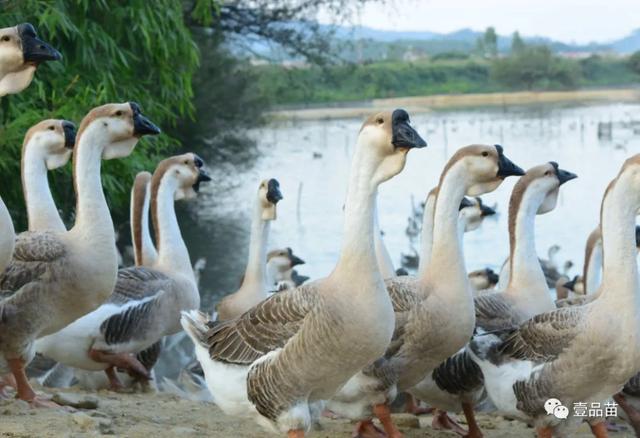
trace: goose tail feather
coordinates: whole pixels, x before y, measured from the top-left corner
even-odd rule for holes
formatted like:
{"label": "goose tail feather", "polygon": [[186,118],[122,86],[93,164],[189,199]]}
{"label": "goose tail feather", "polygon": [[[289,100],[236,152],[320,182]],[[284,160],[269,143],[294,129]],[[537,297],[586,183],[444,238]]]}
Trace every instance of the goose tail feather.
{"label": "goose tail feather", "polygon": [[207,333],[209,327],[207,323],[209,319],[207,315],[197,310],[193,310],[189,311],[181,311],[182,315],[180,321],[183,328],[188,335],[196,345],[200,345],[208,349],[207,343],[206,345]]}

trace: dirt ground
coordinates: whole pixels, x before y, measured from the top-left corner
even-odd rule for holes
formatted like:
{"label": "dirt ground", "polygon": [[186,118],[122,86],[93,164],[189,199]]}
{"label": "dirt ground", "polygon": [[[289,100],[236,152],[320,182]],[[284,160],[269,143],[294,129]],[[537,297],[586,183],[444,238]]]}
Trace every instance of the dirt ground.
{"label": "dirt ground", "polygon": [[[93,405],[91,409],[78,409],[73,412],[62,409],[32,409],[24,402],[13,400],[0,400],[0,437],[28,438],[68,437],[79,438],[105,436],[116,437],[146,438],[203,436],[215,438],[231,437],[242,438],[272,436],[250,421],[237,419],[226,416],[212,403],[189,401],[167,393],[123,394],[105,391],[94,393],[66,389],[59,392],[64,396],[74,397]],[[486,438],[534,437],[534,430],[521,423],[491,415],[479,414],[479,422]],[[429,437],[451,438],[457,435],[450,432],[436,431],[431,428],[432,417],[428,415],[417,417],[407,414],[394,414],[394,418],[406,438]],[[351,437],[353,425],[349,420],[335,420],[322,418],[321,429],[308,434],[309,438]],[[611,433],[611,438],[633,437],[628,427],[624,431]],[[591,436],[587,427],[582,427],[572,436],[587,437]]]}

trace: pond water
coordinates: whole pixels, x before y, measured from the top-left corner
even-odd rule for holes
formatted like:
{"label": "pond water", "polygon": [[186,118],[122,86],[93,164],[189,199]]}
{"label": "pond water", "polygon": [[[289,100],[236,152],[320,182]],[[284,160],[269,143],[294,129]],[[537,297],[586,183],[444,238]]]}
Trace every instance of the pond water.
{"label": "pond water", "polygon": [[[503,144],[507,156],[525,169],[553,159],[563,168],[578,174],[579,178],[563,186],[556,210],[538,217],[536,223],[536,242],[540,257],[546,258],[547,249],[554,244],[560,245],[559,262],[573,260],[576,274],[581,266],[586,238],[597,223],[601,198],[606,186],[628,155],[640,152],[640,121],[640,105],[609,104],[575,107],[535,106],[435,112],[412,115],[412,123],[430,145],[425,149],[410,151],[404,171],[381,187],[379,198],[380,225],[385,234],[385,242],[398,268],[402,254],[412,254],[410,240],[405,232],[413,204],[417,206],[435,184],[446,161],[459,147],[474,143]],[[340,246],[342,230],[342,207],[353,146],[361,123],[360,119],[321,121],[281,122],[250,133],[256,142],[258,155],[253,166],[228,177],[235,181],[221,190],[217,183],[206,187],[198,204],[198,224],[184,231],[185,237],[207,261],[201,284],[206,308],[237,286],[245,266],[248,247],[250,220],[257,187],[261,179],[274,177],[279,180],[284,198],[278,205],[278,218],[272,225],[269,243],[270,248],[289,246],[307,262],[298,271],[315,279],[326,275],[334,268]],[[482,198],[490,205],[497,204],[499,215],[485,221],[481,229],[465,235],[465,255],[468,270],[489,266],[497,269],[508,254],[507,215],[509,195],[516,179],[510,177],[494,192]],[[598,127],[612,122],[612,136],[599,138]]]}
{"label": "pond water", "polygon": [[[405,232],[412,207],[422,201],[437,181],[444,164],[457,148],[474,143],[501,144],[509,158],[525,169],[552,160],[563,168],[578,174],[579,178],[563,186],[556,209],[536,219],[536,243],[539,255],[544,258],[550,245],[558,244],[562,248],[557,257],[560,267],[567,260],[574,261],[573,275],[581,270],[585,240],[597,223],[601,199],[605,188],[628,156],[640,152],[640,122],[640,104],[607,104],[583,106],[532,106],[432,112],[412,115],[412,123],[430,145],[425,149],[409,152],[405,170],[381,187],[379,198],[380,225],[385,233],[385,241],[396,266],[400,266],[401,254],[412,254],[411,242]],[[353,146],[362,121],[358,119],[320,121],[282,122],[250,132],[257,144],[257,158],[242,169],[221,167],[210,169],[215,181],[204,188],[197,202],[197,217],[189,219],[182,231],[194,257],[205,257],[207,262],[201,281],[204,309],[211,310],[217,299],[236,289],[245,267],[248,249],[250,218],[258,185],[262,178],[275,178],[279,180],[284,198],[278,205],[278,218],[272,225],[269,248],[289,246],[307,262],[297,270],[313,279],[328,275],[336,263],[342,235],[342,207]],[[481,228],[465,235],[465,257],[468,270],[490,267],[498,270],[508,253],[507,215],[509,195],[516,179],[509,178],[494,192],[482,198],[490,205],[497,204],[498,215],[485,221]],[[612,127],[611,136],[599,137],[598,131],[610,123]]]}

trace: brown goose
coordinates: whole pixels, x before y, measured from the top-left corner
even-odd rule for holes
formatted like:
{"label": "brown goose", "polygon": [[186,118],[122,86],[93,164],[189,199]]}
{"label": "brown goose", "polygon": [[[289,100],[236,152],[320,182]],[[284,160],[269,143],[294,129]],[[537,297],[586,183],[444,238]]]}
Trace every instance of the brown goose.
{"label": "brown goose", "polygon": [[[504,339],[492,334],[473,339],[470,349],[473,359],[481,368],[489,396],[500,412],[531,422],[536,426],[539,437],[549,437],[583,418],[571,415],[565,421],[545,412],[545,402],[552,397],[559,400],[562,405],[571,407],[575,402],[602,402],[618,392],[636,372],[640,357],[640,288],[636,261],[635,228],[636,215],[640,204],[640,154],[627,159],[605,193],[601,211],[601,224],[604,254],[604,277],[598,298],[585,305],[559,309],[538,315],[528,320],[515,329]],[[603,422],[597,422],[591,426],[595,437],[607,437],[607,432]]]}
{"label": "brown goose", "polygon": [[342,248],[338,264],[329,276],[274,295],[236,319],[219,323],[211,321],[199,312],[183,313],[182,324],[196,346],[196,356],[202,366],[208,386],[215,401],[227,414],[253,418],[263,425],[292,437],[302,437],[323,405],[354,374],[383,354],[392,336],[394,323],[393,308],[376,261],[373,241],[374,213],[378,185],[402,171],[409,148],[427,146],[409,123],[409,115],[403,110],[375,114],[366,120],[359,133],[352,163],[345,206],[345,222]]}
{"label": "brown goose", "polygon": [[[553,162],[531,168],[515,185],[510,199],[509,212],[510,259],[512,266],[510,270],[513,274],[506,291],[482,293],[474,299],[476,322],[475,333],[482,337],[484,333],[506,328],[510,328],[535,315],[556,308],[551,298],[542,269],[537,261],[534,220],[536,215],[547,213],[555,208],[560,186],[577,176],[558,167],[557,163]],[[481,372],[471,359],[465,347],[436,368],[431,375],[417,385],[412,391],[415,395],[437,407],[448,410],[458,410],[460,406],[466,417],[469,428],[468,436],[475,437],[483,436],[473,414],[474,405],[484,395]]]}
{"label": "brown goose", "polygon": [[159,245],[158,258],[152,269],[139,266],[120,270],[113,294],[103,305],[69,325],[62,330],[39,341],[37,349],[46,356],[66,365],[86,370],[105,370],[114,389],[122,386],[115,372],[115,367],[122,368],[142,378],[148,378],[148,370],[133,355],[154,345],[164,337],[178,332],[180,328],[179,317],[181,310],[198,309],[200,300],[187,249],[181,235],[174,209],[174,199],[194,198],[201,183],[210,179],[202,168],[205,163],[196,155],[189,153],[166,159],[159,163],[151,183],[153,218]]}
{"label": "brown goose", "polygon": [[63,120],[48,119],[36,124],[28,130],[24,140],[22,150],[21,171],[25,203],[27,208],[28,224],[29,231],[48,231],[65,232],[66,228],[59,214],[50,189],[47,175],[47,171],[64,166],[70,158],[75,144],[76,129],[73,123]]}
{"label": "brown goose", "polygon": [[388,436],[397,437],[401,435],[390,420],[388,404],[395,396],[396,392],[410,389],[441,362],[464,346],[473,332],[474,321],[472,296],[462,255],[461,240],[462,232],[459,220],[459,209],[465,195],[473,196],[494,191],[507,176],[525,173],[504,155],[501,146],[472,145],[459,149],[448,162],[441,175],[435,202],[432,253],[424,274],[417,277],[399,277],[386,282],[388,293],[392,300],[396,317],[396,325],[393,339],[386,352],[353,377],[330,402],[328,406],[331,410],[350,417],[366,419],[359,424],[357,434],[370,433],[371,426],[370,418],[373,413],[380,419]]}
{"label": "brown goose", "polygon": [[245,273],[240,288],[235,292],[224,297],[216,306],[217,318],[221,320],[233,319],[239,316],[268,297],[268,288],[265,273],[265,267],[267,260],[267,251],[268,239],[271,221],[275,220],[277,203],[283,198],[279,186],[279,182],[275,179],[268,179],[261,182],[258,188],[254,209],[251,231],[249,254]]}
{"label": "brown goose", "polygon": [[73,156],[74,168],[74,184],[77,195],[76,222],[71,230],[63,232],[24,232],[17,237],[13,259],[0,278],[0,289],[4,291],[0,306],[0,366],[9,368],[16,380],[19,398],[37,405],[48,404],[36,398],[23,369],[32,357],[34,340],[57,331],[76,319],[98,307],[111,293],[116,282],[117,262],[113,225],[102,187],[100,174],[101,160],[129,156],[142,135],[159,133],[159,129],[144,117],[136,103],[106,104],[91,110],[81,123]]}

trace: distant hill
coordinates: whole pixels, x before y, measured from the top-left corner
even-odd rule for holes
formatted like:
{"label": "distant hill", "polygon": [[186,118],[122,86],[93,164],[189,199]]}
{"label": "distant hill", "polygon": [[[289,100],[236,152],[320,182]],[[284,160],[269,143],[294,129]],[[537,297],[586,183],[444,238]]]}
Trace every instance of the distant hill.
{"label": "distant hill", "polygon": [[[440,41],[455,42],[463,46],[472,46],[483,33],[467,28],[448,33],[441,33],[426,31],[392,31],[375,29],[363,26],[355,26],[353,27],[338,27],[335,32],[337,37],[355,40],[369,40],[390,43],[421,42],[428,41]],[[606,43],[572,44],[554,40],[541,36],[523,36],[524,42],[549,45],[556,51],[573,51],[577,52],[612,51],[623,54],[627,54],[640,50],[640,27],[626,37]],[[511,35],[498,35],[498,46],[501,51],[505,51],[509,49],[511,42]]]}

